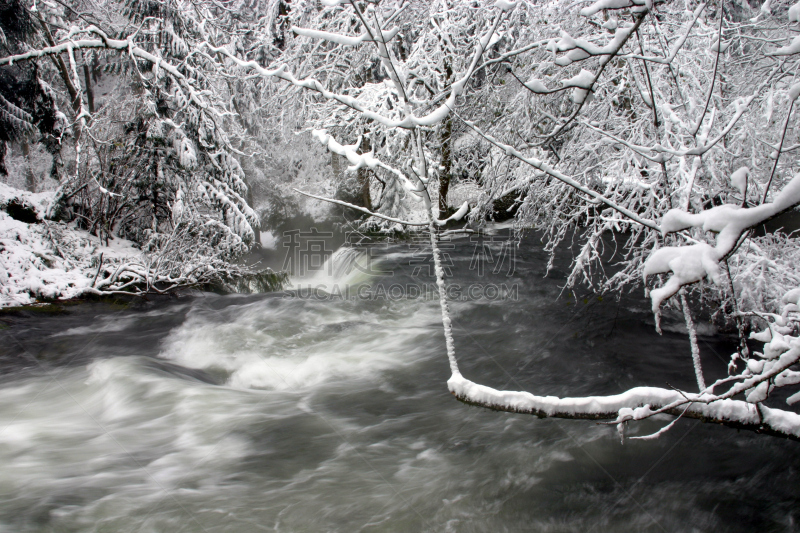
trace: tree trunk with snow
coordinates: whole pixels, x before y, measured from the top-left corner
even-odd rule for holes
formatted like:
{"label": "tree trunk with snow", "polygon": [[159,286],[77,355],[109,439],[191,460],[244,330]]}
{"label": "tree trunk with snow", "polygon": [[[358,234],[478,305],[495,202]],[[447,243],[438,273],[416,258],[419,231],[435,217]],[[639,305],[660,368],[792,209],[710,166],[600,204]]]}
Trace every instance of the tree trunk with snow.
{"label": "tree trunk with snow", "polygon": [[[373,211],[370,189],[370,175],[371,171],[367,168],[361,167],[357,171],[358,196],[361,206],[370,211]],[[370,142],[368,136],[369,131],[365,131],[362,135],[357,154],[367,154],[370,150]]]}

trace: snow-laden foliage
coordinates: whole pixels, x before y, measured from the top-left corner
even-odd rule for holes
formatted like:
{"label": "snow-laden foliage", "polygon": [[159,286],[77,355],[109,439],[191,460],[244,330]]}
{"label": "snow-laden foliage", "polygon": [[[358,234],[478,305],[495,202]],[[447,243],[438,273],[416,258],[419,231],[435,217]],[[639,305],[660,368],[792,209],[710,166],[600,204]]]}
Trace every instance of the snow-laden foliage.
{"label": "snow-laden foliage", "polygon": [[245,268],[230,264],[215,253],[220,232],[216,221],[209,221],[203,227],[179,222],[169,234],[154,234],[141,250],[134,242],[121,238],[106,240],[79,228],[76,224],[50,221],[45,216],[54,198],[54,192],[30,194],[0,184],[0,307],[22,305],[43,301],[74,298],[87,295],[165,293],[179,287],[202,287],[241,292],[258,292],[278,289],[285,280],[285,276],[268,270],[257,273]]}
{"label": "snow-laden foliage", "polygon": [[[242,128],[230,109],[230,79],[219,72],[210,58],[196,53],[198,44],[252,26],[234,16],[222,16],[214,5],[200,6],[179,1],[162,3],[133,0],[16,6],[32,22],[25,41],[14,50],[18,58],[4,60],[4,70],[30,64],[39,81],[41,106],[60,104],[70,116],[59,115],[67,126],[54,126],[21,109],[6,117],[31,126],[9,139],[25,146],[59,135],[52,147],[54,173],[61,181],[49,217],[72,222],[107,242],[115,238],[130,239],[148,253],[170,254],[174,263],[182,259],[174,250],[184,247],[207,252],[197,259],[213,262],[234,260],[257,241],[258,217],[250,206],[247,179],[239,159],[250,157],[244,151]],[[36,178],[33,172],[29,189],[36,189]]]}

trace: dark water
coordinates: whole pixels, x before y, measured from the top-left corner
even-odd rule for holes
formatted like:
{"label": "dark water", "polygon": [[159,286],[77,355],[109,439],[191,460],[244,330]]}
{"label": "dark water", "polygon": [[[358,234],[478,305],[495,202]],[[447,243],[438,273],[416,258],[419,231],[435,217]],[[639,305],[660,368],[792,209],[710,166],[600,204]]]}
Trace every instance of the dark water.
{"label": "dark water", "polygon": [[[800,518],[800,444],[684,420],[655,442],[619,441],[613,428],[584,421],[548,420],[488,411],[458,403],[447,391],[448,370],[437,300],[425,298],[424,287],[432,283],[421,249],[405,243],[374,249],[368,258],[340,251],[329,264],[336,268],[299,281],[296,290],[256,296],[202,296],[146,303],[133,309],[94,304],[68,308],[66,315],[3,315],[0,342],[0,532],[207,532],[634,531],[797,531]],[[464,376],[485,384],[543,394],[572,395],[617,393],[637,384],[692,388],[694,380],[687,338],[674,317],[662,337],[655,333],[647,303],[638,293],[618,301],[589,294],[560,294],[564,278],[558,268],[545,279],[546,255],[531,238],[516,253],[513,271],[492,272],[501,251],[494,243],[495,261],[480,275],[474,243],[459,239],[449,250],[456,300],[452,304],[457,351]],[[711,377],[722,374],[733,342],[708,330],[701,340],[704,366]],[[656,431],[668,418],[630,427],[631,435]],[[423,287],[419,297],[403,297],[409,286]],[[324,285],[330,296],[307,289]]]}

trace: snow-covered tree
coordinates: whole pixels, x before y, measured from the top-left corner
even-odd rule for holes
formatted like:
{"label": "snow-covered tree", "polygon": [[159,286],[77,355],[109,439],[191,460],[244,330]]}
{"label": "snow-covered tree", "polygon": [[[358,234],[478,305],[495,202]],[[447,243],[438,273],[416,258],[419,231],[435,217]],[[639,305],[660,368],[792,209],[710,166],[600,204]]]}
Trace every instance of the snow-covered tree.
{"label": "snow-covered tree", "polygon": [[[347,165],[360,194],[357,204],[302,190],[304,195],[352,208],[374,218],[383,229],[416,228],[429,232],[438,285],[453,394],[464,401],[496,409],[550,416],[612,419],[618,426],[661,413],[700,418],[800,439],[800,414],[765,404],[774,390],[799,384],[798,281],[790,258],[797,256],[797,239],[784,233],[757,237],[753,229],[800,203],[800,181],[792,159],[797,131],[793,110],[800,88],[796,79],[800,41],[795,35],[800,9],[777,0],[753,9],[745,3],[599,0],[589,5],[569,2],[354,1],[227,3],[169,1],[128,3],[122,11],[102,2],[88,19],[84,10],[49,6],[36,8],[50,38],[0,59],[0,66],[50,59],[53,81],[59,81],[72,113],[73,166],[66,165],[59,204],[103,231],[133,236],[156,253],[197,238],[232,255],[252,241],[255,216],[247,205],[245,180],[265,179],[252,157],[274,136],[302,130]],[[619,290],[645,283],[657,320],[664,305],[682,310],[692,341],[686,369],[695,373],[698,392],[639,387],[612,397],[558,398],[493,389],[463,378],[458,367],[437,240],[442,226],[467,214],[478,225],[499,207],[516,212],[517,228],[540,227],[552,255],[568,234],[580,240],[567,284],[587,283],[600,290]],[[741,339],[727,378],[706,384],[697,347],[692,291],[736,322]],[[89,58],[125,83],[113,105],[92,110],[89,74],[82,83],[78,66]],[[476,193],[449,219],[447,195],[460,168],[473,173],[466,189]],[[600,268],[610,243],[617,247],[614,270]],[[745,341],[747,327],[765,347],[751,353]]]}
{"label": "snow-covered tree", "polygon": [[[534,224],[544,229],[551,253],[566,236],[579,231],[583,244],[575,256],[568,286],[583,281],[610,290],[648,280],[657,322],[663,305],[674,305],[683,311],[692,342],[692,359],[700,393],[640,387],[610,398],[544,398],[525,393],[498,391],[475,384],[455,373],[449,383],[451,391],[464,401],[512,411],[578,418],[615,418],[618,425],[664,412],[799,438],[800,418],[795,412],[767,407],[764,403],[776,388],[797,384],[797,318],[792,267],[767,256],[781,242],[780,258],[793,256],[798,240],[786,235],[753,238],[752,228],[796,206],[799,200],[794,165],[785,142],[796,129],[791,113],[798,94],[795,48],[788,43],[798,8],[767,3],[759,10],[708,3],[659,4],[600,1],[581,9],[557,3],[526,7],[533,21],[559,21],[559,30],[527,27],[529,38],[498,58],[509,69],[502,79],[518,88],[504,118],[482,117],[464,122],[498,153],[497,164],[514,170],[496,173],[490,187],[484,187],[480,205],[485,213],[495,199],[514,191],[522,201],[516,220],[521,228]],[[740,349],[732,355],[729,378],[706,385],[700,363],[694,323],[686,294],[691,288],[717,303],[739,325]],[[622,265],[608,278],[600,267],[610,239],[621,248]],[[751,354],[743,336],[747,324],[762,330],[751,339],[768,344]],[[484,101],[507,89],[485,87]],[[753,279],[755,270],[768,271],[769,282]]]}
{"label": "snow-covered tree", "polygon": [[[304,18],[309,27],[291,28],[301,39],[284,65],[270,69],[251,68],[263,76],[277,77],[309,92],[302,103],[321,143],[351,161],[353,170],[366,166],[382,169],[423,199],[437,266],[435,184],[450,149],[441,139],[451,139],[453,124],[472,143],[487,147],[474,164],[481,172],[471,218],[478,223],[500,200],[512,196],[518,201],[517,227],[542,227],[552,254],[565,237],[578,232],[583,244],[575,257],[568,285],[586,282],[608,291],[647,281],[657,319],[664,304],[682,309],[693,343],[692,361],[700,392],[641,388],[610,398],[559,399],[491,389],[463,378],[458,370],[446,301],[441,302],[451,370],[450,390],[463,401],[494,408],[547,416],[614,419],[619,424],[665,412],[800,438],[800,416],[763,405],[773,388],[796,384],[795,310],[794,277],[776,260],[765,265],[765,251],[780,242],[786,254],[797,245],[790,236],[753,239],[751,229],[799,203],[791,158],[781,155],[796,148],[783,144],[794,130],[791,112],[798,92],[794,41],[786,46],[798,9],[768,2],[760,9],[704,2],[667,4],[602,0],[585,7],[564,2],[524,3],[349,4],[334,2]],[[741,336],[756,315],[770,324],[753,339],[770,342],[762,351],[751,354],[744,341],[731,360],[731,377],[706,385],[699,358],[693,317],[686,291],[699,286],[738,322]],[[621,266],[608,278],[599,268],[609,238],[618,241]],[[760,289],[746,280],[757,267],[772,267],[776,288]],[[415,226],[417,221],[362,209],[389,222]],[[357,150],[368,130],[374,149],[366,156]],[[359,57],[358,67],[347,70],[347,57]],[[444,287],[443,273],[437,268],[439,286]]]}
{"label": "snow-covered tree", "polygon": [[[3,69],[49,70],[38,80],[39,94],[40,107],[54,110],[59,121],[53,126],[23,109],[18,109],[18,119],[38,126],[42,134],[57,136],[52,151],[63,166],[53,166],[61,181],[49,215],[65,220],[75,220],[78,226],[105,239],[121,237],[136,241],[144,252],[166,259],[160,262],[161,273],[149,279],[139,279],[136,284],[155,287],[160,274],[171,280],[182,279],[188,284],[202,283],[206,280],[187,275],[198,261],[238,270],[230,262],[256,243],[259,220],[247,201],[249,191],[240,159],[247,160],[247,126],[239,119],[231,100],[230,76],[219,71],[213,57],[197,52],[201,43],[255,29],[227,10],[211,3],[128,1],[14,4],[26,25],[25,39],[2,59]],[[114,278],[116,268],[110,265],[100,271],[101,280]],[[49,102],[67,102],[68,118]],[[176,267],[172,270],[163,270],[166,263]],[[22,141],[19,133],[10,141]]]}

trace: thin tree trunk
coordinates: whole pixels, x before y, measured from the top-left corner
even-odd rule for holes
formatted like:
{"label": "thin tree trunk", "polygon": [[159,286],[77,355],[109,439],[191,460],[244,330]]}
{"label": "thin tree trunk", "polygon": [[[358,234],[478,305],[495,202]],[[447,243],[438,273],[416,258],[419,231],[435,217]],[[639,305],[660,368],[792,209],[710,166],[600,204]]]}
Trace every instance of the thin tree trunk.
{"label": "thin tree trunk", "polygon": [[[8,144],[4,141],[0,140],[0,175],[8,177],[8,173],[6,165],[6,158],[8,151]],[[4,179],[3,182],[7,184],[7,179]]]}
{"label": "thin tree trunk", "polygon": [[334,179],[338,181],[342,175],[342,169],[341,160],[339,154],[335,153],[336,152],[331,152],[331,165],[334,177]]}
{"label": "thin tree trunk", "polygon": [[[447,197],[449,190],[452,173],[451,141],[452,133],[452,116],[449,114],[444,123],[443,129],[441,132],[441,165],[443,169],[440,175],[439,184],[439,209],[440,217],[445,217],[448,209]],[[444,64],[448,85],[452,84],[453,73],[450,61],[446,60]]]}
{"label": "thin tree trunk", "polygon": [[84,62],[83,68],[85,80],[85,87],[87,95],[88,104],[89,112],[94,115],[95,112],[95,107],[94,92],[92,87],[90,71],[88,64]]}
{"label": "thin tree trunk", "polygon": [[445,122],[441,139],[441,165],[443,169],[441,172],[439,182],[439,209],[440,217],[445,217],[448,210],[447,196],[449,191],[452,173],[451,143],[452,131],[452,118],[448,117]]}
{"label": "thin tree trunk", "polygon": [[22,152],[25,159],[26,175],[25,185],[27,190],[33,193],[37,192],[37,188],[36,179],[32,169],[30,158],[30,145],[26,142],[22,142],[21,145]]}
{"label": "thin tree trunk", "polygon": [[698,343],[696,329],[687,300],[685,295],[686,291],[681,288],[680,297],[683,312],[689,336],[692,356],[694,369],[699,390],[702,393],[706,388],[705,380],[703,375]]}
{"label": "thin tree trunk", "polygon": [[[371,201],[370,188],[369,169],[363,168],[359,168],[357,171],[357,177],[360,190],[360,196],[363,207],[371,211],[373,210]],[[369,132],[364,132],[359,148],[358,153],[362,154],[368,152],[370,149],[370,143],[367,134]]]}
{"label": "thin tree trunk", "polygon": [[[60,54],[50,55],[56,66],[69,93],[72,107],[76,113],[80,113],[80,96],[71,78],[66,64]],[[39,20],[47,41],[50,46],[55,46],[55,41],[51,33],[47,24],[39,14]]]}

